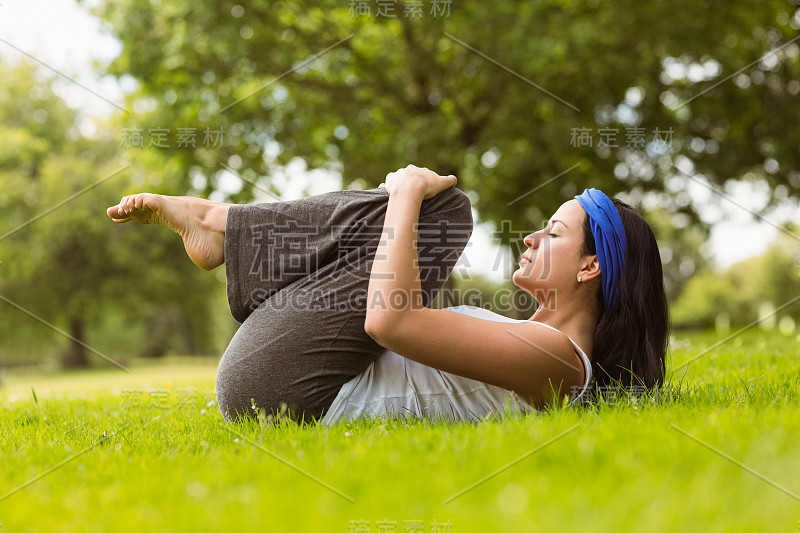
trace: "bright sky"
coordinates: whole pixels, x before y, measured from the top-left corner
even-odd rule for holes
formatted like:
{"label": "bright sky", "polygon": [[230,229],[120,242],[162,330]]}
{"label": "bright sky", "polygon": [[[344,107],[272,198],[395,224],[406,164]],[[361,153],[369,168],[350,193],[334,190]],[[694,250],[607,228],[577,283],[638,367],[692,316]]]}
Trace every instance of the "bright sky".
{"label": "bright sky", "polygon": [[[25,57],[16,47],[63,74],[72,78],[106,99],[121,105],[123,94],[131,90],[131,80],[125,80],[121,84],[111,77],[99,78],[92,69],[93,62],[107,63],[120,52],[120,44],[102,28],[101,21],[88,12],[87,5],[94,5],[99,0],[90,0],[79,6],[75,0],[0,0],[0,40],[0,56],[6,61],[15,62]],[[723,199],[718,208],[710,206],[702,210],[704,218],[713,224],[709,249],[717,266],[725,267],[739,260],[761,253],[778,232],[771,224],[759,222],[745,210]],[[481,273],[498,281],[508,279],[518,259],[504,255],[491,239],[492,224],[479,223],[457,270]],[[338,189],[342,186],[339,176],[321,171],[308,172],[301,162],[273,177],[273,182],[283,191],[282,199],[300,198],[307,186],[311,195]],[[55,89],[74,108],[79,109],[89,116],[103,116],[116,111],[113,105],[71,82],[64,79]],[[748,184],[739,184],[726,192],[736,202],[749,209],[758,209],[765,200],[764,192]],[[698,184],[688,183],[693,200],[704,203],[713,194]],[[769,215],[768,219],[776,225],[787,219],[791,214],[790,208],[783,208]],[[231,174],[221,185],[237,190],[242,183]],[[90,130],[88,120],[82,129]]]}

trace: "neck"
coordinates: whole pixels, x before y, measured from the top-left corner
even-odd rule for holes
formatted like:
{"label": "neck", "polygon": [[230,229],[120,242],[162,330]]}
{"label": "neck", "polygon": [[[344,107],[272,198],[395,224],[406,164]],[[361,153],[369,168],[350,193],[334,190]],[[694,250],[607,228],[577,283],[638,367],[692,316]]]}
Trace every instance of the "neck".
{"label": "neck", "polygon": [[593,347],[594,337],[599,318],[599,311],[592,306],[588,306],[576,298],[571,298],[569,302],[559,301],[557,305],[547,305],[551,302],[543,302],[530,319],[534,321],[542,322],[563,332],[577,343],[590,359]]}

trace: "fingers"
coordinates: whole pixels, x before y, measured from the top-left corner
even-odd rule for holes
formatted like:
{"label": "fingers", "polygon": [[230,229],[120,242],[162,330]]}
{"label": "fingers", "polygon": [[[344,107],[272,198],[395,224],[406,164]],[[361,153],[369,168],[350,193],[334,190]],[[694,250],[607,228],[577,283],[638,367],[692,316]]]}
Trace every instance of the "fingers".
{"label": "fingers", "polygon": [[454,174],[446,175],[440,175],[426,167],[420,167],[410,164],[403,168],[399,169],[386,175],[385,181],[389,181],[390,179],[394,179],[395,176],[416,171],[419,173],[424,173],[432,177],[445,178],[452,181],[452,186],[457,185],[457,178]]}
{"label": "fingers", "polygon": [[[439,174],[426,167],[418,167],[412,164],[410,164],[405,167],[397,170],[389,174],[399,173],[405,170],[415,170],[426,171],[437,175]],[[452,174],[449,176],[453,176]]]}

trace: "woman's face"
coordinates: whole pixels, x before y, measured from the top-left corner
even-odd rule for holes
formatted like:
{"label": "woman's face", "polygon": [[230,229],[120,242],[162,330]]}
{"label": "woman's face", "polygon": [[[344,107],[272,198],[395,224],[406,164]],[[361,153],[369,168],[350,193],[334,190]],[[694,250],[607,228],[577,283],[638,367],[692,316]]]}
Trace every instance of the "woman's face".
{"label": "woman's face", "polygon": [[581,253],[584,237],[583,223],[587,215],[578,200],[572,199],[561,205],[548,222],[546,227],[525,237],[523,241],[526,247],[521,259],[518,270],[513,273],[512,280],[515,285],[529,293],[539,302],[555,301],[556,294],[562,293],[561,289],[575,288],[582,265],[581,261],[586,259]]}

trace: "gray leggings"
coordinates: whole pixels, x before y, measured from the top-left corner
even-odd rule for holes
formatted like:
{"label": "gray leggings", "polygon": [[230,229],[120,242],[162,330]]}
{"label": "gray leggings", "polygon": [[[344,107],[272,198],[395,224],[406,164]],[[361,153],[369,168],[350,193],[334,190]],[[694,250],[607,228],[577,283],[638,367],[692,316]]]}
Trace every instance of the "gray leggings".
{"label": "gray leggings", "polygon": [[[380,239],[389,195],[382,187],[377,189],[336,191],[296,200],[270,203],[232,205],[228,214],[224,244],[228,301],[232,315],[241,325],[221,358],[216,379],[216,398],[226,423],[243,414],[254,416],[253,403],[270,415],[280,412],[283,403],[288,415],[296,421],[317,422],[332,403],[343,384],[361,373],[384,349],[364,332],[367,292],[371,266]],[[446,281],[471,236],[473,225],[470,200],[455,186],[422,203],[417,245],[423,302],[427,307]]]}

